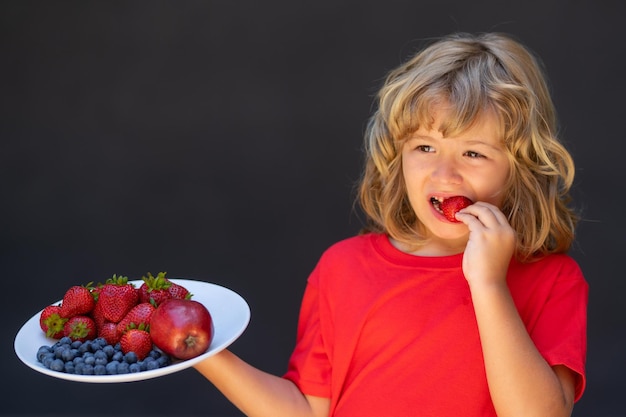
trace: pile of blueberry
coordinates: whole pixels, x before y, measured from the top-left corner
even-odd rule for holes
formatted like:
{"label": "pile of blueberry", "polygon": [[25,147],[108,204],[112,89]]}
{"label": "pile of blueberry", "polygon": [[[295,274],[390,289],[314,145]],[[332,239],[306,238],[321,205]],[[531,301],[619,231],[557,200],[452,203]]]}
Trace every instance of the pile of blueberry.
{"label": "pile of blueberry", "polygon": [[118,375],[152,370],[164,367],[171,363],[170,357],[155,347],[145,359],[139,360],[134,352],[123,353],[119,343],[115,345],[108,344],[104,338],[98,338],[84,342],[73,341],[68,337],[63,337],[51,346],[41,346],[37,352],[37,360],[50,370],[79,375]]}

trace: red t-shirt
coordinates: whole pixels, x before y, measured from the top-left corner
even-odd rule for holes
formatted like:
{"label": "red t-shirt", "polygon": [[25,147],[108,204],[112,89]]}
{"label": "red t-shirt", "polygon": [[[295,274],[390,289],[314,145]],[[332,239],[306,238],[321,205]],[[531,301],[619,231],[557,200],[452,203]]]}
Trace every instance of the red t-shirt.
{"label": "red t-shirt", "polygon": [[[301,308],[296,345],[284,377],[293,381],[303,393],[332,399],[330,415],[334,417],[402,417],[417,415],[423,417],[496,416],[488,389],[479,336],[468,284],[462,273],[462,254],[442,257],[422,257],[406,254],[394,248],[384,234],[370,234],[351,238],[335,244],[325,252],[309,278]],[[576,262],[566,255],[553,255],[533,263],[511,262],[507,281],[520,315],[539,351],[550,365],[564,365],[577,373],[576,400],[581,397],[585,384],[587,284]]]}

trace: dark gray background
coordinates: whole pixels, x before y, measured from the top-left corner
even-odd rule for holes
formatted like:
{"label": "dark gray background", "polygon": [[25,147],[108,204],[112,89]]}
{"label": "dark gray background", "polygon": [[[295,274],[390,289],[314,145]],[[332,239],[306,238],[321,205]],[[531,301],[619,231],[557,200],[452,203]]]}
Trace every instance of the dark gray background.
{"label": "dark gray background", "polygon": [[148,415],[223,416],[240,414],[206,381],[192,369],[146,382],[106,385],[67,382],[36,373],[16,359],[12,342],[21,324],[47,304],[59,299],[69,285],[103,280],[115,273],[139,278],[148,271],[218,283],[239,292],[251,305],[252,319],[247,331],[231,348],[254,365],[280,375],[293,345],[298,307],[306,278],[325,247],[358,231],[361,222],[353,207],[353,189],[361,168],[361,138],[374,95],[385,73],[418,48],[424,39],[457,31],[504,31],[517,36],[541,56],[547,68],[567,145],[577,161],[575,196],[584,218],[573,253],[590,282],[588,388],[574,416],[603,417],[626,416],[624,375],[626,344],[624,304],[625,278],[621,262],[626,230],[619,194],[624,190],[624,23],[626,3],[620,0],[465,1],[461,0],[297,1],[28,1],[0,3],[0,67],[2,119],[0,125],[0,250],[3,387],[0,414],[20,416]]}

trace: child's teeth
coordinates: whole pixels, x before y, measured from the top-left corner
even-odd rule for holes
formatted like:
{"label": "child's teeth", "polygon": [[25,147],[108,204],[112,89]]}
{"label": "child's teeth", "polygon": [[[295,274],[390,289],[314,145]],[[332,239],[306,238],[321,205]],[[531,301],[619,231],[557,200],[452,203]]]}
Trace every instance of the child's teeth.
{"label": "child's teeth", "polygon": [[437,211],[442,212],[441,205],[443,199],[442,199],[438,197],[433,197],[432,196],[431,201],[434,207]]}

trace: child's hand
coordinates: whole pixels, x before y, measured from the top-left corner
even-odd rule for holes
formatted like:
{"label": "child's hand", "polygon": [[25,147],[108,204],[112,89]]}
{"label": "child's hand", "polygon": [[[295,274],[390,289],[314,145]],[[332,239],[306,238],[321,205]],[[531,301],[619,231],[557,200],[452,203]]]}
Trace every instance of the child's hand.
{"label": "child's hand", "polygon": [[507,270],[516,245],[516,236],[515,232],[508,222],[506,216],[494,205],[483,202],[478,202],[457,213],[457,219],[467,225],[469,229],[469,239],[464,254],[462,267],[465,276],[471,287],[479,285],[504,284],[506,279]]}

